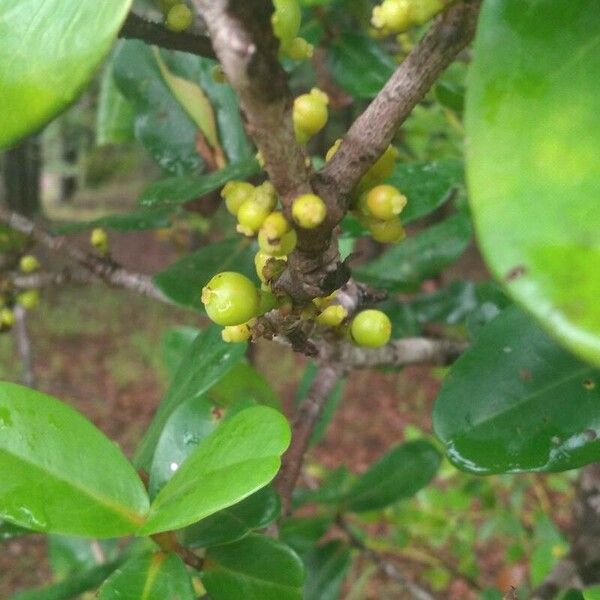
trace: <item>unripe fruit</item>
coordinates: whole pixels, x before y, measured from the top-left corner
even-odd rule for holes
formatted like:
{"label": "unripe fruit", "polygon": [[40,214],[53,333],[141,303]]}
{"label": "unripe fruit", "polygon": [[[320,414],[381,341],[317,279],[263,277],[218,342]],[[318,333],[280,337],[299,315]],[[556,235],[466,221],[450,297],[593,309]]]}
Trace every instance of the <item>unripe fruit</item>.
{"label": "unripe fruit", "polygon": [[6,328],[11,328],[15,323],[15,317],[14,313],[11,309],[7,308],[2,308],[0,311],[0,326]]}
{"label": "unripe fruit", "polygon": [[340,325],[348,315],[348,311],[341,305],[331,305],[326,308],[317,316],[316,321],[321,325],[331,327],[336,327]]}
{"label": "unripe fruit", "polygon": [[167,28],[175,32],[181,32],[189,29],[193,22],[193,14],[190,8],[186,4],[180,3],[172,7],[167,14],[166,23]]}
{"label": "unripe fruit", "polygon": [[274,34],[280,41],[282,47],[286,47],[296,36],[301,24],[301,11],[298,0],[273,0],[275,10],[271,18]]}
{"label": "unripe fruit", "polygon": [[327,105],[329,101],[327,94],[316,88],[313,88],[310,93],[300,95],[294,100],[293,113],[293,122],[297,141],[302,144],[306,143],[309,139],[324,127],[328,118],[328,114]]}
{"label": "unripe fruit", "polygon": [[322,310],[331,305],[335,300],[337,296],[337,291],[335,291],[328,295],[329,296],[319,297],[313,299],[313,304]]}
{"label": "unripe fruit", "polygon": [[399,154],[396,148],[390,145],[362,178],[356,188],[357,193],[361,193],[375,186],[390,176],[393,172],[398,154]]}
{"label": "unripe fruit", "polygon": [[108,250],[108,237],[105,230],[101,228],[96,228],[92,230],[90,237],[90,243],[99,253],[103,255],[107,254]]}
{"label": "unripe fruit", "polygon": [[259,305],[259,295],[258,291],[250,279],[239,273],[233,272],[223,272],[214,276],[202,290],[201,299],[205,306],[207,314],[215,323],[225,326],[238,325],[247,322],[258,313]]}
{"label": "unripe fruit", "polygon": [[285,256],[276,258],[260,250],[255,256],[254,261],[257,274],[262,283],[267,284],[274,279],[277,279],[283,271],[285,267],[287,258]]}
{"label": "unripe fruit", "polygon": [[392,219],[401,213],[407,202],[406,197],[400,193],[398,189],[391,185],[383,184],[373,188],[361,198],[361,202],[367,209],[369,214],[376,218],[384,221]]}
{"label": "unripe fruit", "polygon": [[257,274],[261,282],[268,283],[268,279],[264,272],[264,270],[268,262],[271,258],[271,256],[261,251],[256,253],[254,258],[254,262]]}
{"label": "unripe fruit", "polygon": [[404,31],[410,27],[413,23],[411,12],[411,0],[385,0],[382,4],[373,8],[371,23],[378,29],[384,29],[389,32],[394,32],[398,33]]}
{"label": "unripe fruit", "polygon": [[249,183],[241,181],[232,180],[225,185],[221,191],[221,196],[225,201],[226,207],[229,213],[236,216],[241,205],[246,201],[254,198],[255,187]]}
{"label": "unripe fruit", "polygon": [[228,343],[239,343],[247,341],[251,336],[251,331],[248,323],[244,323],[239,325],[225,326],[221,333],[222,340]]}
{"label": "unripe fruit", "polygon": [[292,215],[295,222],[301,227],[307,229],[315,228],[323,222],[327,213],[327,209],[325,204],[319,196],[312,194],[305,194],[298,197],[293,201],[292,208]]}
{"label": "unripe fruit", "polygon": [[261,230],[263,230],[269,240],[274,240],[280,238],[291,229],[289,223],[281,211],[274,211],[268,215],[263,224]]}
{"label": "unripe fruit", "polygon": [[238,210],[237,216],[238,222],[237,231],[247,236],[253,236],[258,232],[270,211],[268,208],[256,201],[254,197],[243,202]]}
{"label": "unripe fruit", "polygon": [[358,345],[372,348],[376,348],[385,345],[390,340],[392,327],[390,319],[382,312],[378,310],[370,309],[358,313],[353,319],[350,330],[352,338]]}
{"label": "unripe fruit", "polygon": [[369,231],[374,240],[381,243],[395,243],[401,241],[406,237],[406,233],[399,218],[397,217],[386,221],[370,220],[368,226]]}
{"label": "unripe fruit", "polygon": [[314,52],[314,46],[301,37],[296,37],[289,43],[285,49],[285,53],[290,59],[299,61],[308,59],[313,57]]}
{"label": "unripe fruit", "polygon": [[24,273],[31,273],[36,271],[40,268],[40,264],[38,260],[35,256],[31,255],[26,255],[21,257],[19,264],[20,270]]}
{"label": "unripe fruit", "polygon": [[278,238],[269,238],[264,229],[265,228],[261,228],[258,234],[258,241],[261,251],[269,255],[277,257],[283,257],[289,255],[295,248],[297,241],[297,235],[295,230],[292,230],[284,234]]}
{"label": "unripe fruit", "polygon": [[16,296],[16,302],[23,307],[28,310],[35,308],[39,303],[40,297],[39,290],[35,289],[31,289],[20,293]]}
{"label": "unripe fruit", "polygon": [[277,203],[277,193],[270,181],[266,181],[255,188],[255,199],[257,203],[266,208],[269,212],[273,211]]}
{"label": "unripe fruit", "polygon": [[328,161],[333,157],[338,150],[342,142],[342,138],[338,138],[327,151],[325,156],[325,160]]}

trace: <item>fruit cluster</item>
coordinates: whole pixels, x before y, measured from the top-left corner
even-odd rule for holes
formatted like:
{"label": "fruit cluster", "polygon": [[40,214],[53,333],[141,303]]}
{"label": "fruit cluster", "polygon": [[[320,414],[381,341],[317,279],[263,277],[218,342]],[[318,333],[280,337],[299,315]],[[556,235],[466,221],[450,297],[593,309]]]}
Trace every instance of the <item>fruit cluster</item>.
{"label": "fruit cluster", "polygon": [[298,36],[301,23],[301,11],[298,0],[273,0],[275,10],[272,15],[271,20],[275,36],[279,39],[280,45],[280,54],[294,60],[303,60],[312,56],[313,52],[313,46],[304,39]]}
{"label": "fruit cluster", "polygon": [[180,32],[188,30],[193,23],[194,19],[193,13],[189,6],[180,0],[157,0],[160,9],[165,19],[165,24],[168,29],[175,32]]}
{"label": "fruit cluster", "polygon": [[423,24],[429,20],[443,9],[449,2],[449,0],[384,0],[381,4],[373,8],[371,23],[382,35],[387,35],[395,33],[402,33],[414,26]]}

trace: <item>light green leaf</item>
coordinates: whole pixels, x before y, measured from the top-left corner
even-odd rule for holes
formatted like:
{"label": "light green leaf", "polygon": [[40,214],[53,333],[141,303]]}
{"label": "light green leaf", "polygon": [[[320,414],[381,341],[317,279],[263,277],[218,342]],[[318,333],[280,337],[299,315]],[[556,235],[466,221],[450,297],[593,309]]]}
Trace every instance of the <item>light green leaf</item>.
{"label": "light green leaf", "polygon": [[594,586],[583,591],[583,596],[584,600],[600,600],[600,586]]}
{"label": "light green leaf", "polygon": [[61,0],[19,0],[15,2],[4,0],[0,5],[0,62],[3,66],[0,76],[0,149],[12,145],[21,138],[37,130],[75,100],[111,47],[133,0],[80,0],[74,3]]}
{"label": "light green leaf", "polygon": [[148,534],[184,527],[242,500],[271,481],[279,469],[281,455],[288,446],[290,439],[290,429],[285,417],[273,409],[261,405],[241,411],[223,422],[213,433],[202,440],[196,449],[179,468],[153,501],[147,521],[139,533]]}
{"label": "light green leaf", "polygon": [[73,409],[51,397],[19,385],[3,382],[0,386],[0,517],[33,530],[101,538],[132,534],[140,526],[148,509],[148,497],[138,475],[116,445],[109,440],[88,421]]}
{"label": "light green leaf", "polygon": [[134,141],[134,123],[135,115],[133,107],[120,92],[114,80],[111,62],[105,68],[101,79],[96,118],[96,144],[100,146],[105,145]]}
{"label": "light green leaf", "polygon": [[520,0],[489,0],[483,4],[469,80],[466,114],[467,143],[467,171],[472,209],[481,250],[493,273],[505,283],[510,294],[538,319],[544,328],[582,358],[600,366],[600,279],[597,268],[600,261],[600,161],[597,154],[600,141],[600,95],[597,87],[600,76],[600,6],[596,0],[530,0],[525,7]]}

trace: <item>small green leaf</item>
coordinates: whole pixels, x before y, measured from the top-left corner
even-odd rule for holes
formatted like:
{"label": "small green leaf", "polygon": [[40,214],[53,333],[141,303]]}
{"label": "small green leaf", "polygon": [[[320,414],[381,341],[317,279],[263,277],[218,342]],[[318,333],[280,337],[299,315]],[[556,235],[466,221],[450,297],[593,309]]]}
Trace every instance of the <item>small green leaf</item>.
{"label": "small green leaf", "polygon": [[216,513],[183,530],[181,536],[184,544],[188,547],[206,547],[234,542],[244,537],[253,530],[265,528],[279,516],[280,510],[280,501],[278,495],[271,486],[267,486],[240,502]]}
{"label": "small green leaf", "polygon": [[267,407],[257,406],[243,410],[226,420],[210,435],[203,439],[196,449],[179,468],[153,501],[147,521],[139,533],[148,534],[184,527],[242,500],[271,481],[279,469],[281,455],[288,446],[290,439],[290,430],[286,419],[279,412]]}
{"label": "small green leaf", "polygon": [[217,171],[199,176],[181,176],[164,178],[147,186],[141,193],[138,202],[141,206],[149,207],[180,205],[199,198],[223,186],[232,179],[243,180],[259,172],[260,167],[254,156],[229,165]]}
{"label": "small green leaf", "polygon": [[20,0],[16,2],[7,1],[0,3],[0,63],[4,65],[0,78],[0,148],[5,148],[38,129],[73,102],[87,83],[111,47],[132,4],[132,0],[81,0],[77,2],[65,2],[61,0]]}
{"label": "small green leaf", "polygon": [[480,247],[493,274],[505,283],[511,296],[536,317],[545,329],[582,358],[600,367],[600,279],[597,271],[600,258],[600,163],[597,152],[600,141],[600,53],[599,49],[600,7],[595,0],[528,1],[525,11],[521,0],[489,0],[483,4],[470,72],[466,109],[467,171],[473,215]]}
{"label": "small green leaf", "polygon": [[202,574],[202,580],[210,596],[215,600],[299,600],[303,598],[302,589],[304,574],[302,562],[291,549],[275,539],[255,534],[251,534],[235,543],[210,548],[207,553],[205,569]]}
{"label": "small green leaf", "polygon": [[458,213],[393,246],[380,257],[354,270],[357,279],[391,291],[413,291],[418,288],[421,282],[438,274],[458,259],[467,247],[471,239],[471,225],[467,215]]}
{"label": "small green leaf", "polygon": [[132,558],[112,574],[101,587],[98,594],[98,600],[195,600],[196,598],[191,579],[182,560],[175,554],[154,553]]}
{"label": "small green leaf", "polygon": [[148,509],[148,497],[136,472],[115,444],[109,440],[88,421],[73,409],[51,397],[19,385],[3,382],[0,386],[0,473],[0,517],[33,530],[65,534],[104,538],[131,534],[140,526]]}
{"label": "small green leaf", "polygon": [[353,96],[359,98],[372,98],[378,93],[394,71],[397,66],[391,56],[384,51],[379,43],[362,33],[345,32],[331,44],[329,55],[329,69],[336,82]]}
{"label": "small green leaf", "polygon": [[256,280],[256,273],[254,265],[255,246],[244,239],[233,238],[209,244],[198,250],[187,255],[175,263],[157,273],[153,278],[154,282],[168,298],[184,306],[203,311],[204,309],[200,299],[202,287],[216,274],[223,271],[236,271]]}
{"label": "small green leaf", "polygon": [[306,570],[306,581],[304,589],[304,600],[339,600],[342,585],[347,572],[351,565],[351,555],[349,547],[341,541],[332,541],[315,548],[303,557]]}
{"label": "small green leaf", "polygon": [[241,358],[245,351],[245,344],[226,344],[221,337],[221,328],[217,326],[210,326],[200,333],[190,348],[188,353],[181,363],[173,380],[149,428],[140,443],[135,460],[139,467],[148,468],[151,463],[152,457],[163,428],[171,414],[184,402],[199,398],[233,367]]}
{"label": "small green leaf", "polygon": [[453,366],[440,391],[434,410],[434,426],[436,433],[446,445],[449,458],[461,469],[483,474],[526,471],[557,471],[571,469],[600,460],[600,372],[581,362],[558,345],[526,314],[512,305],[482,329],[476,341]]}
{"label": "small green leaf", "polygon": [[405,443],[392,449],[355,482],[348,492],[344,500],[344,506],[353,511],[360,512],[381,509],[402,499],[410,497],[430,482],[437,472],[441,461],[440,455],[433,445],[425,441],[417,440]]}

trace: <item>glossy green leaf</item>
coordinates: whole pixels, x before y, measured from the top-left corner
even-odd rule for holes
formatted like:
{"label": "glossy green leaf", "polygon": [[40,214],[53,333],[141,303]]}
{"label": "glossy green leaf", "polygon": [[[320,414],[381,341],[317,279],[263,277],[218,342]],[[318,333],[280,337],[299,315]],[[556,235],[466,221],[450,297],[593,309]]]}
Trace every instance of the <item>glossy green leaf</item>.
{"label": "glossy green leaf", "polygon": [[600,459],[600,373],[581,362],[554,342],[528,315],[513,306],[508,308],[482,329],[475,342],[453,366],[439,394],[434,411],[434,427],[437,434],[446,445],[449,458],[460,468],[477,473],[494,473],[528,471],[557,471],[575,468]]}
{"label": "glossy green leaf", "polygon": [[190,326],[182,326],[169,329],[163,337],[161,344],[162,359],[171,377],[175,375],[182,361],[188,353],[194,341],[200,333],[200,329]]}
{"label": "glossy green leaf", "polygon": [[116,560],[111,562],[105,563],[76,574],[60,582],[44,587],[19,593],[11,597],[10,600],[70,600],[98,587],[103,582],[122,564],[122,560]]}
{"label": "glossy green leaf", "polygon": [[202,580],[212,600],[295,600],[302,600],[302,589],[304,577],[304,569],[301,561],[291,549],[275,539],[255,534],[251,534],[238,542],[210,548],[206,556],[206,565],[202,575]]}
{"label": "glossy green leaf", "polygon": [[306,582],[304,588],[304,600],[338,600],[340,597],[342,584],[351,564],[351,554],[348,545],[340,541],[332,541],[315,548],[303,557],[306,570]]}
{"label": "glossy green leaf", "polygon": [[389,78],[397,66],[392,57],[384,51],[380,44],[363,33],[344,32],[331,45],[329,53],[329,69],[335,81],[343,88],[353,96],[359,98],[372,98],[378,93]]}
{"label": "glossy green leaf", "polygon": [[169,177],[150,184],[141,192],[138,202],[141,206],[151,207],[167,205],[179,205],[199,198],[223,186],[232,179],[244,180],[259,172],[260,167],[255,158],[251,157],[229,165],[217,171],[194,177],[190,176]]}
{"label": "glossy green leaf", "polygon": [[104,70],[101,81],[96,117],[96,142],[98,146],[134,141],[134,125],[135,113],[133,107],[120,92],[114,80],[112,69],[112,64],[109,63]]}
{"label": "glossy green leaf", "polygon": [[196,598],[191,579],[182,560],[175,554],[156,553],[134,557],[114,572],[99,589],[98,600],[195,600]]}
{"label": "glossy green leaf", "polygon": [[348,492],[343,504],[350,510],[358,512],[381,509],[402,499],[410,497],[430,482],[436,474],[441,462],[440,455],[433,445],[423,440],[407,442],[394,448],[368,469],[354,484]]}
{"label": "glossy green leaf", "polygon": [[458,213],[441,222],[422,231],[393,246],[378,258],[354,270],[357,279],[391,291],[413,291],[418,288],[421,282],[438,274],[458,259],[467,247],[471,239],[471,225],[467,215]]}
{"label": "glossy green leaf", "polygon": [[583,596],[584,600],[600,600],[600,586],[594,586],[583,591]]}
{"label": "glossy green leaf", "polygon": [[245,344],[226,344],[221,337],[221,328],[213,325],[203,330],[193,343],[184,359],[181,363],[171,384],[149,428],[143,438],[136,454],[136,463],[139,467],[146,468],[150,466],[155,448],[164,427],[168,419],[178,406],[187,401],[199,398],[233,367],[241,358],[245,351]]}
{"label": "glossy green leaf", "polygon": [[407,198],[408,202],[401,214],[401,219],[404,224],[412,222],[429,214],[445,203],[451,196],[453,191],[461,185],[464,179],[462,162],[454,159],[447,159],[430,162],[419,162],[411,163],[397,162],[393,173],[387,182],[397,187]]}
{"label": "glossy green leaf", "polygon": [[111,47],[131,5],[131,0],[81,0],[77,2],[65,2],[61,0],[20,0],[16,2],[5,1],[0,4],[0,63],[4,65],[0,79],[0,148],[10,146],[23,137],[37,130],[75,100]]}
{"label": "glossy green leaf", "polygon": [[280,503],[279,496],[270,485],[253,494],[244,500],[226,509],[220,511],[183,530],[181,535],[184,545],[188,547],[206,547],[234,542],[241,539],[254,530],[261,529],[272,523],[280,514]]}
{"label": "glossy green leaf", "polygon": [[599,50],[600,8],[596,0],[529,1],[525,11],[520,0],[490,0],[484,4],[479,24],[467,97],[468,171],[471,204],[481,250],[493,273],[505,283],[510,294],[538,319],[547,330],[575,353],[600,366],[600,278],[596,275],[600,257],[600,213],[597,206],[600,193],[600,162],[597,151],[600,140]]}
{"label": "glossy green leaf", "polygon": [[243,410],[226,420],[210,435],[203,439],[195,450],[179,468],[153,501],[146,524],[142,527],[141,533],[148,534],[184,527],[242,500],[271,481],[279,469],[281,456],[290,442],[290,431],[288,423],[282,414],[268,407],[257,406]]}
{"label": "glossy green leaf", "polygon": [[167,297],[181,305],[203,311],[203,306],[200,299],[202,287],[216,274],[223,271],[236,271],[256,280],[256,274],[254,264],[255,246],[245,239],[233,238],[207,245],[189,254],[155,275],[153,279],[155,284],[162,290]]}
{"label": "glossy green leaf", "polygon": [[33,530],[65,534],[104,538],[133,533],[143,521],[148,508],[148,497],[136,472],[115,444],[109,440],[88,421],[73,409],[51,397],[19,385],[3,382],[0,386],[0,473],[0,517]]}

